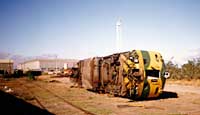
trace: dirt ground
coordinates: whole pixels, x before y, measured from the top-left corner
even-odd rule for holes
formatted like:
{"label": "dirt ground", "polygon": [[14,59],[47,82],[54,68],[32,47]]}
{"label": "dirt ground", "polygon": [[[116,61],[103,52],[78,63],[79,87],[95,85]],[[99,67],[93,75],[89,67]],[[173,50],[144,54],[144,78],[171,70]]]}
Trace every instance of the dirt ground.
{"label": "dirt ground", "polygon": [[[35,81],[31,80],[25,77],[21,78],[0,79],[0,100],[1,104],[0,106],[1,110],[5,110],[4,114],[14,113],[15,114],[45,114],[68,115],[82,115],[86,114],[107,115],[150,115],[148,114],[157,115],[164,114],[177,115],[188,115],[200,115],[200,87],[196,86],[180,84],[171,81],[166,83],[163,95],[156,99],[145,100],[141,100],[135,101],[130,99],[118,97],[114,97],[107,94],[100,94],[88,91],[82,88],[71,88],[72,84],[67,77],[53,78],[49,76],[39,76]],[[10,111],[6,110],[9,107]]]}

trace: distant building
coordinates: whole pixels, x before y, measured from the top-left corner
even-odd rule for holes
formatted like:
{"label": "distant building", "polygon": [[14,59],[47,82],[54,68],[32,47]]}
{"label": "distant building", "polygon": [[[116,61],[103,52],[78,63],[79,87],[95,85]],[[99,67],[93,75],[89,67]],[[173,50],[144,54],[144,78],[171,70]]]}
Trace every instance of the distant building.
{"label": "distant building", "polygon": [[24,71],[33,70],[49,71],[54,70],[60,70],[64,69],[64,66],[68,66],[66,67],[71,68],[77,66],[77,64],[76,66],[78,60],[68,59],[34,59],[36,60],[32,60],[26,61],[24,62],[19,64],[17,67],[17,69],[20,69]]}
{"label": "distant building", "polygon": [[11,74],[13,73],[13,60],[7,59],[0,59],[0,74],[6,74],[4,73]]}

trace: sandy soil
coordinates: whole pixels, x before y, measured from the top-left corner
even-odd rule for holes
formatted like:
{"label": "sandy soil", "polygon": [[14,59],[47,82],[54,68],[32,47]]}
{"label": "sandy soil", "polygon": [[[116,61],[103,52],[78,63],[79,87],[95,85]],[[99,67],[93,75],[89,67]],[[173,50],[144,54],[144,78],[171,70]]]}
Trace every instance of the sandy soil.
{"label": "sandy soil", "polygon": [[[153,114],[157,115],[164,114],[162,115],[169,114],[188,114],[195,115],[193,114],[200,115],[200,87],[194,86],[185,85],[169,83],[167,82],[165,87],[165,91],[162,96],[156,99],[146,100],[141,100],[135,101],[130,99],[118,97],[114,97],[107,94],[99,94],[92,92],[86,90],[82,88],[71,88],[72,82],[71,84],[68,78],[51,78],[48,76],[39,76],[36,81],[31,81],[26,78],[10,79],[4,80],[6,79],[0,79],[0,89],[3,91],[15,96],[16,97],[24,100],[29,103],[33,105],[54,114],[58,115],[62,115],[87,114],[83,112],[76,109],[72,107],[64,101],[62,99],[66,100],[74,105],[79,107],[94,114],[101,115],[146,115]],[[57,98],[54,94],[55,94],[62,98]],[[55,93],[53,94],[49,92]]]}

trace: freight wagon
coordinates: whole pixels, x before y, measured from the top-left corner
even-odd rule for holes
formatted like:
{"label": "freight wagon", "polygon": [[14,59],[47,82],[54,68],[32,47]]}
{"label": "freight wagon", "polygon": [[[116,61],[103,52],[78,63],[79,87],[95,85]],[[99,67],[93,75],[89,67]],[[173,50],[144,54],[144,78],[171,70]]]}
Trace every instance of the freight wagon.
{"label": "freight wagon", "polygon": [[162,92],[165,84],[166,78],[169,78],[169,73],[165,71],[165,66],[164,61],[160,53],[152,51],[135,50],[131,51],[119,53],[103,57],[95,57],[87,59],[81,60],[78,63],[78,71],[79,69],[78,75],[79,77],[77,81],[83,87],[90,90],[113,94],[113,95],[132,98],[149,98],[158,97]]}

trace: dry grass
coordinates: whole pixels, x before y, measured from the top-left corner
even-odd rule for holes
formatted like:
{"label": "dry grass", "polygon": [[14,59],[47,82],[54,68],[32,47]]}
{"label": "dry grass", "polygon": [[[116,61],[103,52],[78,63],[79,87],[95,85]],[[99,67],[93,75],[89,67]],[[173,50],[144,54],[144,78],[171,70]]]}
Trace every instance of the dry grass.
{"label": "dry grass", "polygon": [[185,79],[181,80],[168,79],[167,82],[169,84],[176,84],[185,85],[196,86],[200,87],[200,79],[194,80],[195,79],[191,80],[183,80]]}
{"label": "dry grass", "polygon": [[[85,89],[79,88],[70,88],[71,84],[69,82],[66,78],[58,78],[60,79],[53,78],[49,78],[45,76],[44,78],[38,79],[36,81],[32,81],[24,79],[15,79],[8,81],[3,81],[6,83],[1,82],[0,86],[2,89],[5,84],[10,87],[18,93],[16,95],[22,96],[20,97],[29,102],[33,104],[39,106],[36,101],[30,100],[32,96],[37,97],[40,102],[51,112],[57,115],[70,114],[72,115],[77,114],[82,114],[72,108],[66,103],[62,101],[62,99],[57,98],[53,95],[44,89],[47,89],[66,100],[74,105],[98,115],[117,115],[130,114],[128,115],[137,114],[148,115],[150,114],[155,115],[159,115],[161,114],[166,115],[170,114],[171,115],[185,115],[185,113],[190,113],[195,112],[200,114],[199,107],[200,109],[200,97],[199,93],[195,93],[187,92],[188,90],[183,90],[179,89],[182,85],[180,87],[176,87],[179,92],[179,98],[174,98],[154,100],[134,101],[128,99],[116,97],[110,97],[106,94],[101,94],[90,92]],[[200,86],[200,80],[193,80],[189,81],[185,80],[171,80],[167,80],[167,84],[178,84],[191,85]],[[119,109],[118,105],[129,105],[132,104],[133,106],[124,107]],[[191,87],[191,90],[195,88],[199,89],[199,87]],[[20,84],[25,84],[26,88]],[[41,87],[37,87],[38,84]],[[26,91],[31,91],[32,93],[28,92]],[[181,91],[186,91],[182,93]],[[140,105],[145,105],[143,106]]]}
{"label": "dry grass", "polygon": [[[63,97],[71,103],[77,106],[93,113],[95,113],[101,115],[107,115],[113,113],[113,111],[112,110],[102,106],[103,105],[97,104],[103,101],[105,101],[104,99],[102,100],[99,96],[98,94],[95,94],[84,89],[74,88],[68,88],[62,85],[64,84],[60,83],[54,83],[52,84],[46,84],[46,88],[47,88],[59,95]],[[53,88],[52,86],[53,84]]]}

